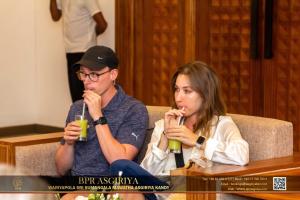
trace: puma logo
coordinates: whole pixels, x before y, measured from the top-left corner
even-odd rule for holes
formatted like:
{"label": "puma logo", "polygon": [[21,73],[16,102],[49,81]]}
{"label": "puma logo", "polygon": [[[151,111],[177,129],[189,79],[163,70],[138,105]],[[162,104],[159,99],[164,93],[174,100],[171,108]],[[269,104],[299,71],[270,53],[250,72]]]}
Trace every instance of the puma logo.
{"label": "puma logo", "polygon": [[133,132],[130,134],[136,138],[136,141],[138,139],[138,135],[137,135]]}
{"label": "puma logo", "polygon": [[123,171],[118,171],[118,175],[120,178],[123,174]]}

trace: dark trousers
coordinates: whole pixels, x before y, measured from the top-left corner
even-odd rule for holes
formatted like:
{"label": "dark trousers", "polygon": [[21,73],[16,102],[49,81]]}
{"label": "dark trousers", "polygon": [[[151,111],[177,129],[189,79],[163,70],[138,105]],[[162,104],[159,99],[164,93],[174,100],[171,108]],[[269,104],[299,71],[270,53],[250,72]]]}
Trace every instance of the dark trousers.
{"label": "dark trousers", "polygon": [[[119,171],[123,172],[122,176],[129,177],[134,177],[138,179],[138,183],[141,185],[148,186],[152,185],[153,186],[167,186],[169,185],[165,182],[159,179],[151,174],[136,163],[132,161],[123,159],[122,160],[118,160],[113,162],[110,167],[111,173],[114,176],[118,176]],[[153,200],[157,199],[155,195],[152,193],[145,193],[144,195],[146,199]]]}
{"label": "dark trousers", "polygon": [[68,77],[70,93],[71,93],[72,102],[82,99],[82,98],[84,87],[83,83],[77,77],[76,72],[73,68],[73,65],[80,60],[84,53],[68,53],[66,54],[68,69]]}

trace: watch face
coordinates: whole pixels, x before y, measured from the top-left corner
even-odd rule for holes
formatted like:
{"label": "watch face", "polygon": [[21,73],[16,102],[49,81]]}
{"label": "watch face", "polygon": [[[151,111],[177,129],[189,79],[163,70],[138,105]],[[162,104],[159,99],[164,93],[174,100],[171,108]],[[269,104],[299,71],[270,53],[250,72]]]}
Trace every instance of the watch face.
{"label": "watch face", "polygon": [[107,121],[105,117],[100,117],[99,119],[99,123],[102,124],[107,124]]}
{"label": "watch face", "polygon": [[205,140],[205,137],[201,136],[197,139],[197,143],[199,144],[203,144]]}
{"label": "watch face", "polygon": [[105,117],[100,117],[98,120],[94,121],[94,126],[98,125],[99,124],[103,125],[108,123],[107,122],[107,121]]}

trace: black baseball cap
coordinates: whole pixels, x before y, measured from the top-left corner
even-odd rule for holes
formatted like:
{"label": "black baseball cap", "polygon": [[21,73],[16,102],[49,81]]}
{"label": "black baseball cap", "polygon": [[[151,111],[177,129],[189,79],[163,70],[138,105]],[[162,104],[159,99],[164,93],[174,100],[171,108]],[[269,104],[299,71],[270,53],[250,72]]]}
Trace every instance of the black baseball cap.
{"label": "black baseball cap", "polygon": [[106,67],[109,67],[110,69],[114,69],[118,68],[119,61],[114,51],[108,47],[104,46],[93,46],[86,51],[80,61],[79,61],[73,65],[73,69],[77,71],[80,66],[84,66],[90,68],[94,70],[100,70]]}

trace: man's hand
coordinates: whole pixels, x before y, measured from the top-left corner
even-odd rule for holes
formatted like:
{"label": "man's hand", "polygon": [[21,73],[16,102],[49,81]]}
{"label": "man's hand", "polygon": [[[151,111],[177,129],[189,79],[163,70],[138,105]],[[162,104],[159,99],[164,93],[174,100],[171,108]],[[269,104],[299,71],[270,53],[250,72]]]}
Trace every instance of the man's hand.
{"label": "man's hand", "polygon": [[105,31],[107,27],[107,23],[102,13],[103,12],[99,12],[97,13],[93,16],[93,20],[94,19],[96,23],[96,27],[95,28],[96,34],[97,36],[101,34]]}
{"label": "man's hand", "polygon": [[74,121],[68,124],[67,125],[64,130],[65,131],[64,134],[64,138],[65,142],[69,145],[73,145],[76,141],[78,138],[80,134],[81,129],[79,125],[76,121]]}
{"label": "man's hand", "polygon": [[101,104],[102,101],[101,96],[94,92],[90,90],[85,90],[83,96],[84,97],[84,101],[88,107],[89,113],[93,119],[94,120],[100,119],[98,118],[102,116],[103,116],[101,109],[102,109]]}

